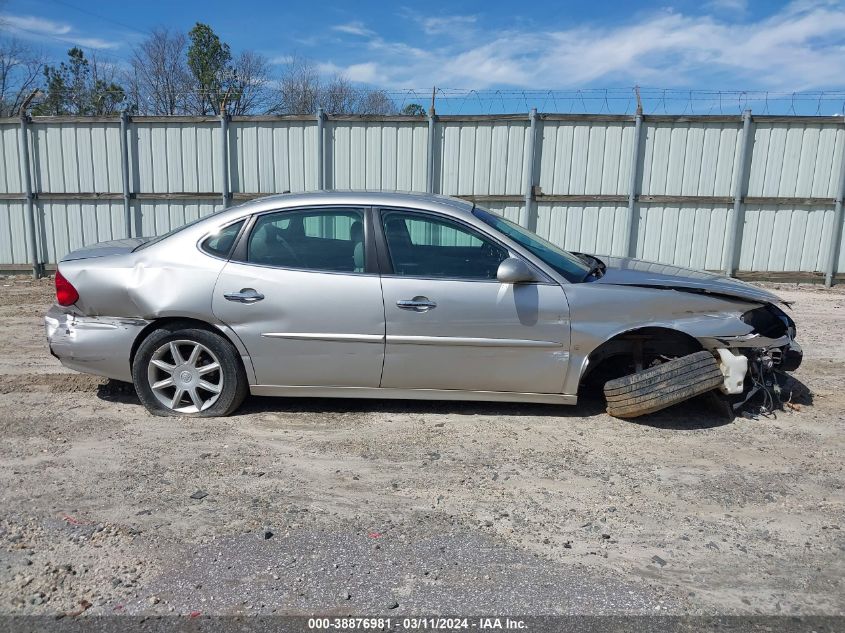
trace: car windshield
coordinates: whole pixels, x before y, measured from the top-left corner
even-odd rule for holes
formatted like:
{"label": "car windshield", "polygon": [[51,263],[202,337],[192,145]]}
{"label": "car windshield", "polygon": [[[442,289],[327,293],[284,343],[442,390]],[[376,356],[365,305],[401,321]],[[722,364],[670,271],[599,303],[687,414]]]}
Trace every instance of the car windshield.
{"label": "car windshield", "polygon": [[532,232],[511,221],[493,214],[483,209],[476,208],[472,211],[478,218],[515,241],[546,263],[570,282],[580,282],[584,280],[590,270],[590,266],[573,254],[562,249]]}

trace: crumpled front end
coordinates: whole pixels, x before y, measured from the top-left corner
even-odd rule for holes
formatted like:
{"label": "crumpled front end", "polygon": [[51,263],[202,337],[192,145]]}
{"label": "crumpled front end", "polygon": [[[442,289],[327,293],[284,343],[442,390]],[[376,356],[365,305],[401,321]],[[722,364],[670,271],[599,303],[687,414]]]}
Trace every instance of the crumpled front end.
{"label": "crumpled front end", "polygon": [[751,328],[751,332],[742,335],[709,337],[700,340],[704,346],[717,354],[725,380],[721,388],[722,392],[728,395],[744,394],[744,398],[735,405],[736,410],[756,395],[762,394],[765,409],[772,409],[779,405],[782,398],[782,385],[778,377],[799,367],[803,359],[803,350],[795,340],[796,328],[793,320],[784,312],[772,303],[768,303],[745,312],[738,319]]}
{"label": "crumpled front end", "polygon": [[60,360],[63,365],[73,370],[107,377],[128,382],[132,382],[131,369],[129,362],[132,345],[141,331],[150,323],[146,320],[108,317],[90,317],[79,314],[72,308],[63,308],[55,304],[44,317],[46,333],[51,354]]}

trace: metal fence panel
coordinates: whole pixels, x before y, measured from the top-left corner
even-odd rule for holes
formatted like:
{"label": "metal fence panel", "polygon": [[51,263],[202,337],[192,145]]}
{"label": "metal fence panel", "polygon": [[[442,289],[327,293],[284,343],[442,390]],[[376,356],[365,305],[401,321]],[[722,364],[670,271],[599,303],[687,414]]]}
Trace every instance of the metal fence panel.
{"label": "metal fence panel", "polygon": [[[244,192],[269,194],[287,191],[299,192],[317,189],[316,143],[317,139],[316,122],[298,121],[247,122],[236,121],[229,124],[229,169],[232,192]],[[220,184],[208,191],[220,191]],[[219,130],[215,129],[215,138],[219,138]],[[219,168],[215,166],[214,175],[219,174]]]}
{"label": "metal fence panel", "polygon": [[0,125],[0,193],[14,193],[23,191],[21,179],[19,138],[20,130],[19,125],[11,124]]}
{"label": "metal fence panel", "polygon": [[832,198],[837,195],[837,187],[841,179],[845,129],[842,125],[795,124],[785,123],[757,123],[755,127],[753,150],[749,176],[748,196]]}
{"label": "metal fence panel", "polygon": [[439,174],[437,192],[449,195],[518,195],[524,193],[525,173],[524,153],[529,131],[528,121],[451,121],[438,124],[435,153],[435,173]]}
{"label": "metal fence panel", "polygon": [[645,124],[644,129],[645,140],[642,159],[642,194],[653,195],[698,196],[729,196],[733,194],[735,163],[739,155],[741,125],[726,123],[709,124],[677,122],[669,123]]}
{"label": "metal fence panel", "polygon": [[[541,115],[536,121],[533,164],[529,164],[531,126],[528,114],[436,118],[432,148],[427,119],[403,117],[327,117],[322,140],[315,117],[236,117],[229,122],[225,145],[219,118],[141,117],[129,122],[127,138],[130,219],[134,235],[160,234],[223,207],[224,163],[234,200],[275,193],[316,190],[322,170],[325,188],[426,191],[429,175],[435,192],[470,197],[491,210],[523,224],[535,222],[540,235],[571,250],[626,255],[629,186],[634,183],[632,232],[636,255],[670,264],[719,270],[730,263],[725,250],[737,191],[738,270],[813,273],[826,270],[834,234],[845,231],[842,225],[834,226],[834,209],[845,167],[845,126],[841,117],[752,117],[748,160],[741,166],[742,117],[645,116],[639,146],[634,148],[634,118],[593,115]],[[53,263],[75,247],[127,235],[122,174],[121,126],[118,118],[35,117],[28,126],[38,262]],[[0,265],[25,265],[33,260],[27,238],[19,119],[0,119]],[[845,267],[842,247],[835,252],[839,272]]]}
{"label": "metal fence panel", "polygon": [[793,207],[781,207],[774,208],[757,205],[751,205],[746,209],[739,269],[753,271],[802,271],[809,272],[823,270],[828,256],[829,240],[824,238],[831,233],[833,218],[833,208]]}
{"label": "metal fence panel", "polygon": [[194,123],[133,122],[130,126],[130,145],[132,190],[136,192],[166,193],[181,192],[222,192],[221,173],[221,151],[219,125],[212,122]]}
{"label": "metal fence panel", "polygon": [[627,193],[631,166],[630,160],[634,131],[633,123],[584,123],[543,121],[539,147],[540,187],[545,195],[595,195],[600,194],[619,195]]}
{"label": "metal fence panel", "polygon": [[326,186],[336,189],[372,189],[425,191],[427,162],[427,122],[375,122],[342,120],[326,122]]}
{"label": "metal fence panel", "polygon": [[725,205],[642,205],[639,210],[636,238],[636,257],[670,264],[701,269],[719,270],[723,265],[723,256],[729,207]]}
{"label": "metal fence panel", "polygon": [[539,204],[537,231],[539,235],[568,250],[610,255],[623,255],[627,245],[623,244],[623,238],[627,211],[627,207],[614,204],[568,205],[557,205]]}
{"label": "metal fence panel", "polygon": [[17,202],[1,201],[0,206],[0,262],[17,265],[29,263],[31,260],[25,226],[25,208],[23,203]]}

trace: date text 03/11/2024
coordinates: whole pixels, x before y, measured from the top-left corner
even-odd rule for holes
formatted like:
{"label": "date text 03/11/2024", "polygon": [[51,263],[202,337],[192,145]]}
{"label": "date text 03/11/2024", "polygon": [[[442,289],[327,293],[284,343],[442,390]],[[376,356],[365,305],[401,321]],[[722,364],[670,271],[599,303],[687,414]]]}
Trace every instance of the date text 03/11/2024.
{"label": "date text 03/11/2024", "polygon": [[309,618],[307,627],[312,630],[465,630],[469,629],[486,630],[526,630],[527,626],[526,622],[520,619],[492,617],[482,617],[475,619],[466,618],[412,617],[397,619],[378,617],[348,617],[344,618]]}

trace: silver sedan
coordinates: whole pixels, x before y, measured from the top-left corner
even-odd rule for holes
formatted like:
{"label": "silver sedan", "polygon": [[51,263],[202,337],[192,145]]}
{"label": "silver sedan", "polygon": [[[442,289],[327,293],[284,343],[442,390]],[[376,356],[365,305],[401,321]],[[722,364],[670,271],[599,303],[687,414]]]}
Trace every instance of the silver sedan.
{"label": "silver sedan", "polygon": [[443,196],[378,192],[319,192],[266,197],[211,215],[159,237],[104,242],[69,254],[60,262],[56,276],[56,303],[44,318],[51,352],[68,368],[133,383],[143,404],[156,415],[220,416],[232,413],[247,395],[485,400],[575,404],[579,390],[590,384],[604,386],[610,412],[627,418],[646,413],[712,389],[739,400],[765,382],[767,372],[794,369],[802,359],[793,324],[776,296],[757,287],[709,273],[629,259],[566,252],[515,223],[464,201]]}

